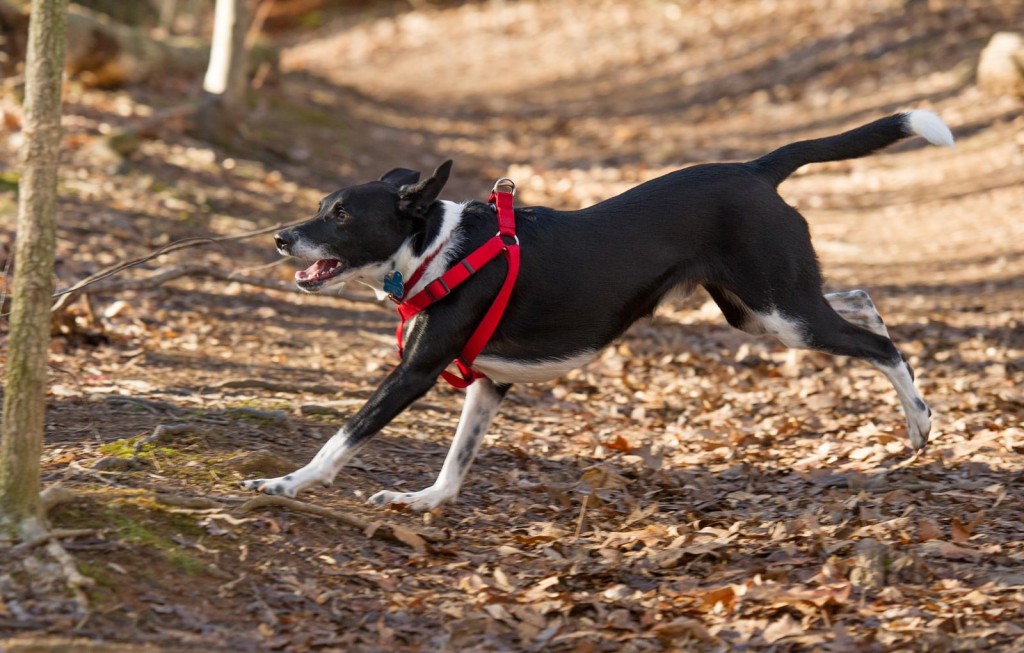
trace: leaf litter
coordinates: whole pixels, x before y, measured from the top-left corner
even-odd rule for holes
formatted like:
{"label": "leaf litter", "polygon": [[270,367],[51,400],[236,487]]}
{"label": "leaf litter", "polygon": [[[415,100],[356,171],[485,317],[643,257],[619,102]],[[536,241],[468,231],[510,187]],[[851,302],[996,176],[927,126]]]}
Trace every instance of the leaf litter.
{"label": "leaf litter", "polygon": [[[242,475],[308,458],[394,363],[387,308],[214,280],[181,279],[161,288],[87,297],[68,307],[50,356],[54,369],[43,473],[78,496],[52,511],[56,527],[88,533],[65,541],[83,573],[94,580],[86,615],[56,587],[34,586],[28,557],[0,561],[0,634],[191,645],[207,650],[487,651],[1020,650],[1024,644],[1024,519],[1020,497],[1024,451],[1021,220],[1021,148],[1019,103],[984,98],[956,72],[1006,17],[999,8],[951,3],[787,4],[766,22],[766,3],[605,3],[597,8],[575,1],[467,5],[395,14],[324,32],[285,49],[282,88],[258,97],[252,122],[283,160],[265,161],[209,147],[171,126],[143,142],[118,174],[108,174],[89,146],[105,129],[169,102],[158,88],[129,94],[70,88],[59,280],[63,285],[182,237],[234,234],[300,216],[341,181],[362,181],[368,168],[427,167],[452,154],[460,164],[450,192],[476,198],[497,176],[514,175],[526,202],[571,207],[595,201],[684,163],[750,157],[789,140],[835,131],[895,106],[930,106],[963,131],[956,154],[906,146],[873,158],[811,167],[782,186],[783,195],[807,215],[832,289],[867,288],[912,364],[937,416],[934,441],[911,458],[895,395],[876,371],[849,361],[783,349],[730,330],[704,294],[670,301],[592,364],[553,384],[515,387],[456,504],[423,515],[371,509],[364,500],[379,489],[417,490],[433,482],[456,422],[461,395],[442,387],[400,417],[328,488],[302,498],[370,525],[365,529],[280,507],[234,516]],[[210,265],[256,269],[276,259],[267,238],[169,255],[170,264],[200,257]],[[463,33],[479,54],[464,76],[425,96],[422,86],[449,47],[468,47],[451,34]],[[93,469],[111,451],[128,453],[163,424],[193,425],[147,446],[131,470]],[[518,75],[480,76],[506,60],[505,46],[538,53],[534,64]],[[678,11],[686,10],[700,34],[680,36]],[[777,33],[771,23],[800,19],[805,33]],[[160,503],[155,492],[224,505]],[[9,132],[3,132],[0,164],[15,161]],[[280,265],[259,273],[284,282],[289,275]],[[758,61],[744,59],[743,43],[757,43]],[[567,11],[578,35],[556,28]],[[553,43],[586,41],[571,55]],[[294,120],[300,110],[319,114],[316,122]]]}

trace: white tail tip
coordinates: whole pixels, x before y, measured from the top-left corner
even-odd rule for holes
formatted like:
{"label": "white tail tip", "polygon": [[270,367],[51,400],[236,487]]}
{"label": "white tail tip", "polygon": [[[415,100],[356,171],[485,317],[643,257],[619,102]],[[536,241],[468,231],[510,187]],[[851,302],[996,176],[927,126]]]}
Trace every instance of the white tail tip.
{"label": "white tail tip", "polygon": [[924,138],[929,142],[936,145],[940,145],[955,149],[954,138],[949,128],[936,113],[926,110],[913,110],[905,114],[905,123],[909,131]]}

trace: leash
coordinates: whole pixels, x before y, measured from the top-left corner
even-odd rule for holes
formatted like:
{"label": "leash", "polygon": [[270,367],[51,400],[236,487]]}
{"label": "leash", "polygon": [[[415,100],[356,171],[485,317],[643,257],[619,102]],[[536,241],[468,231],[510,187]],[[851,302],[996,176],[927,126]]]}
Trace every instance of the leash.
{"label": "leash", "polygon": [[[496,182],[487,201],[496,211],[499,230],[497,234],[445,272],[442,276],[427,284],[419,293],[405,300],[391,296],[398,304],[397,309],[401,320],[396,332],[399,357],[403,356],[403,333],[406,322],[434,303],[442,299],[501,253],[509,264],[505,279],[494,301],[454,362],[460,375],[444,370],[441,375],[452,387],[465,388],[484,375],[472,369],[472,364],[494,333],[508,304],[520,268],[520,247],[515,225],[514,204],[515,183],[507,177]],[[409,287],[414,287],[436,255],[435,251],[409,278]]]}

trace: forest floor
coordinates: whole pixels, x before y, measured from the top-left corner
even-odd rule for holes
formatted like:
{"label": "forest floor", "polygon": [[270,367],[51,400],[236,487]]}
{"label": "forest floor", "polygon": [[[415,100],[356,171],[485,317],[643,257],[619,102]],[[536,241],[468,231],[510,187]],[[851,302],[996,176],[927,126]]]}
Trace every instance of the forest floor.
{"label": "forest floor", "polygon": [[[425,514],[371,508],[365,499],[380,489],[418,490],[433,483],[458,419],[462,393],[440,385],[390,426],[328,487],[299,498],[335,512],[319,516],[273,505],[245,512],[241,479],[285,472],[306,462],[395,363],[391,306],[213,280],[181,279],[147,290],[89,294],[63,312],[54,342],[43,478],[75,493],[49,513],[54,528],[82,530],[63,542],[89,583],[79,601],[62,585],[43,582],[39,549],[15,549],[0,559],[0,639],[0,650],[84,650],[85,640],[128,643],[123,650],[262,651],[1018,651],[1024,649],[1024,327],[1024,119],[1020,100],[986,97],[973,85],[973,66],[990,33],[1021,23],[1022,3],[812,1],[660,2],[523,0],[331,18],[310,31],[280,37],[283,73],[255,93],[243,145],[227,150],[198,141],[174,120],[157,126],[124,157],[108,149],[104,135],[173,105],[193,87],[178,79],[115,92],[68,86],[57,278],[61,289],[106,266],[185,237],[232,235],[312,215],[322,194],[400,166],[429,170],[448,157],[457,163],[445,198],[483,198],[499,175],[520,184],[519,202],[576,209],[685,164],[753,158],[788,141],[838,132],[900,109],[933,108],[959,138],[956,151],[911,141],[866,159],[809,166],[781,186],[781,193],[807,217],[831,290],[868,290],[936,414],[931,444],[912,457],[896,395],[882,375],[860,362],[808,353],[792,356],[779,345],[732,330],[703,292],[665,304],[591,364],[553,383],[514,387],[456,503]],[[266,235],[168,254],[144,268],[200,263],[286,283],[293,273]],[[12,232],[19,109],[0,98],[0,208],[6,237]]]}

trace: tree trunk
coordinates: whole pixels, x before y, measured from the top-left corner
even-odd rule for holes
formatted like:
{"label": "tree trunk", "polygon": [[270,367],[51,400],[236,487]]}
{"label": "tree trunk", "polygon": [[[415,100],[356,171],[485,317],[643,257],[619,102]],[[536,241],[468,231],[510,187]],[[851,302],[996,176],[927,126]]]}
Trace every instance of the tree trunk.
{"label": "tree trunk", "polygon": [[15,268],[0,446],[0,525],[5,530],[27,532],[39,527],[39,472],[43,438],[51,297],[55,246],[57,173],[59,157],[62,77],[67,19],[67,0],[33,0],[30,23],[26,71],[24,132],[25,141],[21,151],[21,176],[15,252]]}
{"label": "tree trunk", "polygon": [[248,29],[245,0],[216,0],[214,30],[209,62],[203,86],[204,97],[201,102],[198,118],[199,132],[208,140],[216,142],[229,142],[236,133],[240,115],[244,107],[248,82],[245,40]]}

